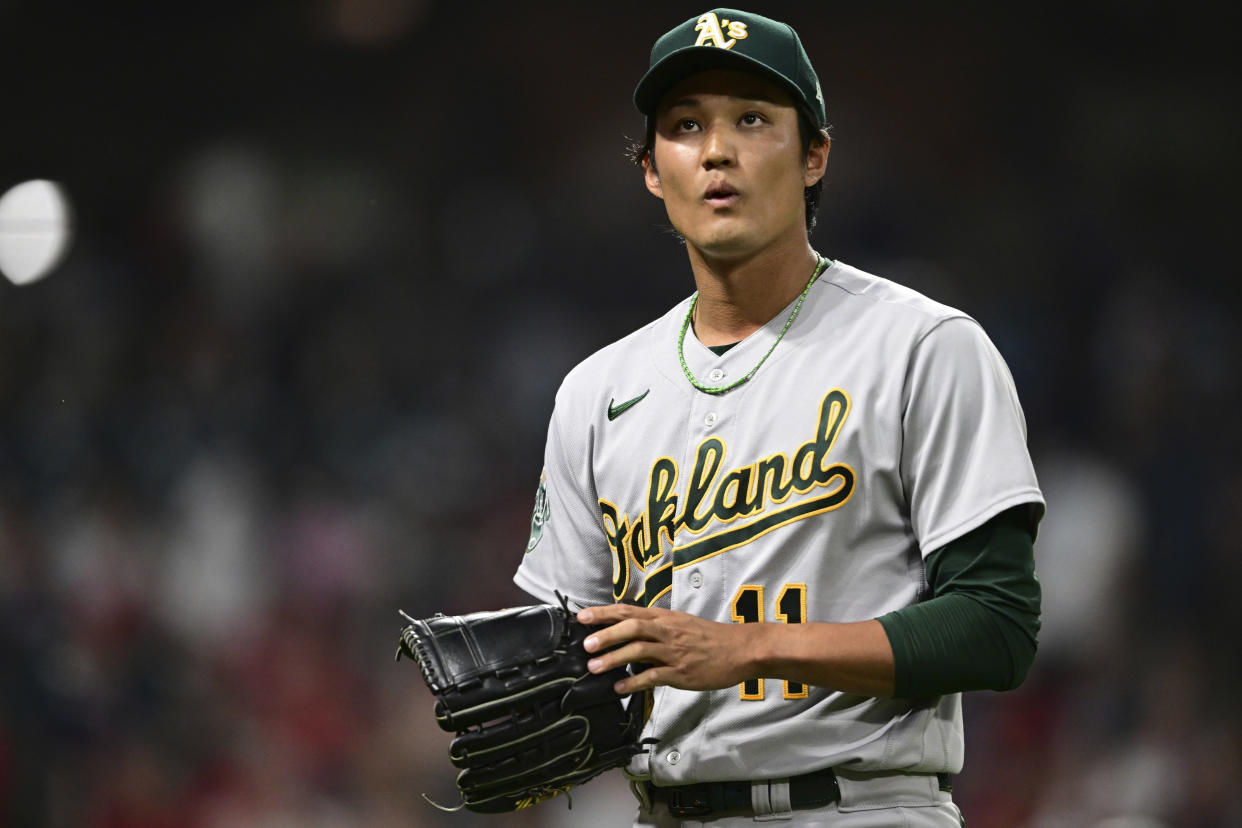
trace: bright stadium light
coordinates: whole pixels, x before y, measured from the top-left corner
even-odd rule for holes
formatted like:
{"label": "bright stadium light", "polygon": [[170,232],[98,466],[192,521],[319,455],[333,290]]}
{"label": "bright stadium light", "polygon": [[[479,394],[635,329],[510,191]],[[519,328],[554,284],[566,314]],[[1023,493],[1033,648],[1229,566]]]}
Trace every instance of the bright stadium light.
{"label": "bright stadium light", "polygon": [[71,213],[67,197],[59,184],[45,180],[32,180],[17,184],[0,197],[0,272],[16,285],[28,284],[45,276],[62,260],[71,240]]}

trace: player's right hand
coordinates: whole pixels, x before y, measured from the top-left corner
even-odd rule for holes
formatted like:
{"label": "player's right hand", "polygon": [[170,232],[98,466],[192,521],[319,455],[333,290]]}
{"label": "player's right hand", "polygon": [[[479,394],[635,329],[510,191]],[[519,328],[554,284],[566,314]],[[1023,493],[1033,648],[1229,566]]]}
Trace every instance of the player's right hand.
{"label": "player's right hand", "polygon": [[609,626],[585,639],[584,646],[589,653],[618,647],[590,660],[587,668],[594,673],[602,673],[620,666],[639,663],[650,666],[635,675],[616,683],[617,693],[627,694],[662,685],[688,690],[711,690],[727,688],[753,677],[756,634],[763,625],[736,625],[707,620],[684,612],[623,604],[612,604],[582,609],[577,616],[580,623]]}

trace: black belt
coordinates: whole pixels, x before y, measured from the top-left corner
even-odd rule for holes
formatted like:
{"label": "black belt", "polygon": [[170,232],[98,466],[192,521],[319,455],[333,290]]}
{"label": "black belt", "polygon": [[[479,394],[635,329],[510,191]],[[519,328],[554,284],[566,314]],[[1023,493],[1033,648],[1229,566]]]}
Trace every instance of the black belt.
{"label": "black belt", "polygon": [[[751,781],[726,781],[662,787],[647,782],[647,788],[653,801],[665,803],[671,815],[679,818],[703,816],[720,811],[752,810]],[[838,781],[832,767],[789,778],[790,807],[795,810],[821,807],[839,801],[841,794]],[[941,791],[951,792],[952,788],[950,773],[936,774]]]}

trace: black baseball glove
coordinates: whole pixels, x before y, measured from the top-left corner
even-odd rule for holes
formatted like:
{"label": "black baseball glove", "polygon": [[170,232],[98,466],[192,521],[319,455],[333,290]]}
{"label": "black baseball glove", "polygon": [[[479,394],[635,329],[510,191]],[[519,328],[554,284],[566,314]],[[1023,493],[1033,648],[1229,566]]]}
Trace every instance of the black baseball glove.
{"label": "black baseball glove", "polygon": [[595,628],[580,624],[562,600],[562,606],[538,605],[459,616],[441,615],[418,621],[401,612],[410,623],[401,632],[398,652],[417,661],[426,684],[437,697],[435,715],[440,728],[457,734],[449,749],[450,762],[461,770],[456,779],[466,809],[484,814],[523,809],[564,792],[608,770],[625,764],[638,749],[642,704],[617,695],[612,686],[628,673],[623,667],[598,676],[588,671],[583,641]]}

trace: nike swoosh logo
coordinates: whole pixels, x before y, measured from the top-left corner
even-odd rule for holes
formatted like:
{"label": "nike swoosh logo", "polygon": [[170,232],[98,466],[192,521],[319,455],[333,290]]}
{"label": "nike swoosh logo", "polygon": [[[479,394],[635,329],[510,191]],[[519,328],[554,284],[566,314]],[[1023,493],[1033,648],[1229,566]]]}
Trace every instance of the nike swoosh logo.
{"label": "nike swoosh logo", "polygon": [[607,415],[609,421],[613,421],[622,414],[641,401],[649,394],[649,388],[640,395],[618,405],[613,404],[614,400],[610,399]]}

